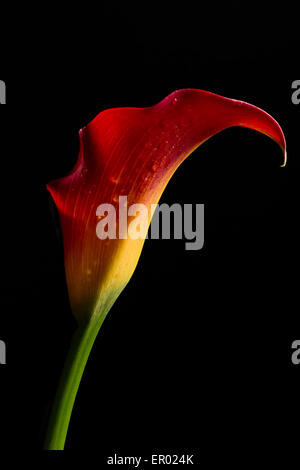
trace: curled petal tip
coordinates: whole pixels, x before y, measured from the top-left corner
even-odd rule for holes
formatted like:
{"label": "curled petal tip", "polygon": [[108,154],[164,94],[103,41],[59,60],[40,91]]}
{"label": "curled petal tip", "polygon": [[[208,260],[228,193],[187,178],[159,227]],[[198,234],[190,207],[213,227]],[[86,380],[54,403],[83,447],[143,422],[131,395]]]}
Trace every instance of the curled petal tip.
{"label": "curled petal tip", "polygon": [[282,164],[279,166],[284,167],[285,167],[287,163],[287,152],[285,148],[281,149],[283,150],[284,159]]}

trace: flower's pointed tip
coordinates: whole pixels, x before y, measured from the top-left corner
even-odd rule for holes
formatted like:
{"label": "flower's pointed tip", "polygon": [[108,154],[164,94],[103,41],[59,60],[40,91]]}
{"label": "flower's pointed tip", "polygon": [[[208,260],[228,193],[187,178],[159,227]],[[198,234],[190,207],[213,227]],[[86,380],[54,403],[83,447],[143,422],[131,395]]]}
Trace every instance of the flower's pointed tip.
{"label": "flower's pointed tip", "polygon": [[286,148],[282,148],[284,159],[282,165],[281,163],[280,167],[285,167],[287,163],[287,152]]}

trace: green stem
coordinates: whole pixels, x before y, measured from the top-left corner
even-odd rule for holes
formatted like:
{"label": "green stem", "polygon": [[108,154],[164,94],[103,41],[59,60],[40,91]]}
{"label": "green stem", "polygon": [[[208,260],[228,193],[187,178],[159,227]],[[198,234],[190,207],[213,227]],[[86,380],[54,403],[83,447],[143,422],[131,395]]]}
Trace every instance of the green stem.
{"label": "green stem", "polygon": [[79,327],[74,336],[71,345],[63,371],[56,396],[50,419],[46,437],[45,446],[45,450],[63,450],[73,407],[79,386],[89,355],[98,332],[103,322],[107,311],[96,319],[92,318],[86,325]]}

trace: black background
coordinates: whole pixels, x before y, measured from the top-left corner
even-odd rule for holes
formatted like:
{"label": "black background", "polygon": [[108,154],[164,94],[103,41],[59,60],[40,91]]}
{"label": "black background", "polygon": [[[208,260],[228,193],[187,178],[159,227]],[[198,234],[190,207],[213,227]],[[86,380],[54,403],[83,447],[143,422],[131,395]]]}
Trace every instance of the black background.
{"label": "black background", "polygon": [[65,283],[62,247],[54,224],[55,215],[45,183],[70,171],[78,158],[78,130],[105,108],[124,106],[147,106],[155,104],[177,88],[198,88],[250,102],[268,111],[280,124],[287,138],[288,165],[281,169],[282,153],[273,141],[251,130],[236,128],[223,132],[201,146],[175,173],[160,202],[205,203],[205,247],[197,252],[184,250],[184,241],[147,241],[132,279],[108,315],[95,344],[82,381],[71,420],[66,449],[84,455],[97,453],[100,465],[115,452],[125,455],[151,454],[159,450],[194,452],[199,463],[207,454],[213,463],[217,457],[233,462],[238,459],[237,450],[242,451],[242,462],[284,458],[296,449],[299,406],[300,367],[291,363],[291,343],[299,337],[298,275],[299,257],[298,191],[299,171],[298,131],[300,108],[291,102],[291,83],[299,77],[297,42],[297,14],[291,10],[264,13],[253,4],[248,7],[229,3],[222,9],[216,5],[196,8],[190,4],[169,12],[154,11],[149,4],[140,9],[80,7],[74,12],[47,7],[19,9],[2,32],[1,77],[7,83],[7,105],[0,108],[1,130],[1,295],[0,338],[7,343],[7,365],[0,368],[1,449],[22,449],[36,454],[42,447],[47,418],[63,362],[75,324],[69,305]]}

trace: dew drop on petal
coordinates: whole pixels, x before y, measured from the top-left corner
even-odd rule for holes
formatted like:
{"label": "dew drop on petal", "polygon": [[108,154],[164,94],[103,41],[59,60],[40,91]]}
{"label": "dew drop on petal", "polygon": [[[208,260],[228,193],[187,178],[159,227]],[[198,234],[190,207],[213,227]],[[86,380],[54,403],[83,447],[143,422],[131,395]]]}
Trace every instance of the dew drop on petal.
{"label": "dew drop on petal", "polygon": [[119,178],[114,177],[110,177],[110,182],[114,183],[112,184],[117,184],[119,180],[117,179]]}

